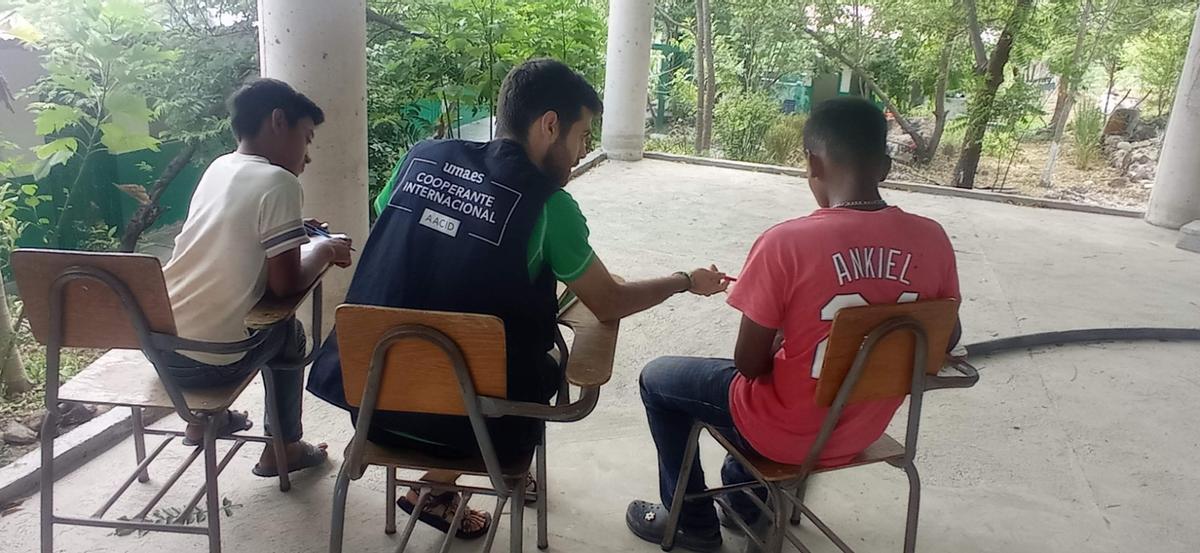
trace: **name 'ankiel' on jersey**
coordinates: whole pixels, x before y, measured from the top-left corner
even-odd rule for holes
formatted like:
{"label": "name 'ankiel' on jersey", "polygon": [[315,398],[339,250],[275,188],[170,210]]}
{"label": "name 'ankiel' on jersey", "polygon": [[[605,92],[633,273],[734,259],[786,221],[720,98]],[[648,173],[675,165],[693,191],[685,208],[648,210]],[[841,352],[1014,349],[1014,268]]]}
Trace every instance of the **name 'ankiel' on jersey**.
{"label": "name 'ankiel' on jersey", "polygon": [[897,281],[907,285],[912,283],[906,278],[912,259],[912,253],[891,248],[875,247],[848,248],[845,253],[837,252],[832,255],[832,260],[837,277],[839,287],[863,279],[877,279]]}

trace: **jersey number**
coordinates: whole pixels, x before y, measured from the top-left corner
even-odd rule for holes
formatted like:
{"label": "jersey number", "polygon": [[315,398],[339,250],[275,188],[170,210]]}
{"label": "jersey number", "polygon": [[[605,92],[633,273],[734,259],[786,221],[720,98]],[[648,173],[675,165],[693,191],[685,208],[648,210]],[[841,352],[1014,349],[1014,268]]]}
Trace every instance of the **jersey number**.
{"label": "jersey number", "polygon": [[[837,312],[842,309],[869,305],[868,301],[859,293],[843,294],[833,296],[821,309],[821,321],[832,322]],[[828,342],[828,337],[820,341],[814,353],[811,373],[813,378],[819,378]],[[903,292],[895,303],[908,303],[917,301],[919,294],[915,292]]]}

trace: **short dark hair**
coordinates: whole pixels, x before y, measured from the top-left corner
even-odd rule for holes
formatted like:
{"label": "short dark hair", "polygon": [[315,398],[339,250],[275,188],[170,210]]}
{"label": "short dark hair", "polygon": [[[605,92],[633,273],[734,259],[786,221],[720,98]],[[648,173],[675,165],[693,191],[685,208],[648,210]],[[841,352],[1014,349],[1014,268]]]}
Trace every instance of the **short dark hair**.
{"label": "short dark hair", "polygon": [[883,162],[887,156],[887,134],[888,126],[884,113],[875,105],[862,97],[846,96],[823,101],[813,108],[805,125],[803,133],[804,146],[807,150],[822,153],[830,158],[834,163],[847,168],[872,166]]}
{"label": "short dark hair", "polygon": [[269,78],[259,78],[246,83],[229,97],[227,105],[231,118],[231,126],[236,139],[252,138],[257,135],[263,120],[271,115],[275,109],[282,109],[290,125],[294,125],[301,119],[306,117],[311,119],[316,126],[322,124],[325,118],[323,110],[310,99],[283,81]]}
{"label": "short dark hair", "polygon": [[500,88],[497,110],[497,134],[524,141],[527,137],[528,130],[534,121],[549,111],[554,111],[564,125],[568,127],[579,120],[585,107],[595,114],[602,113],[603,105],[596,91],[582,76],[560,61],[548,58],[528,60],[512,69],[505,78]]}

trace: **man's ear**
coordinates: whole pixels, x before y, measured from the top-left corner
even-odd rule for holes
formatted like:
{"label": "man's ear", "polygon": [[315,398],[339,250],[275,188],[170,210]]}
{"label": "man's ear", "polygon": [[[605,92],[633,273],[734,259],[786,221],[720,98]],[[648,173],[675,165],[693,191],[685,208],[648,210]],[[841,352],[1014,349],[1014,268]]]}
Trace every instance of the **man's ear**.
{"label": "man's ear", "polygon": [[892,166],[892,158],[889,156],[884,156],[884,159],[881,165],[881,175],[879,179],[880,183],[881,182],[885,181],[890,173]]}
{"label": "man's ear", "polygon": [[270,124],[273,130],[277,133],[281,133],[287,130],[290,126],[287,120],[287,116],[283,109],[277,108],[272,111],[270,119]]}
{"label": "man's ear", "polygon": [[553,111],[546,111],[539,119],[537,123],[543,135],[547,138],[549,142],[554,142],[558,134],[563,131],[557,112]]}
{"label": "man's ear", "polygon": [[824,174],[823,160],[818,156],[809,151],[806,150],[805,154],[806,158],[808,176],[818,178],[823,178]]}

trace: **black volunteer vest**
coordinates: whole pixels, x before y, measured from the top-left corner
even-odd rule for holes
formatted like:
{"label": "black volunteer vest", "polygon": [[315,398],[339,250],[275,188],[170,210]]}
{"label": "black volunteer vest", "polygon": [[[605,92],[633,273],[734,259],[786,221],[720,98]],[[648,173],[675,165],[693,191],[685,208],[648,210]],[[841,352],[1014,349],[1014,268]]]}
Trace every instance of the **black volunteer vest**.
{"label": "black volunteer vest", "polygon": [[[534,401],[545,354],[553,345],[557,311],[554,277],[547,267],[531,283],[527,258],[529,239],[547,198],[561,187],[531,164],[521,144],[503,139],[485,143],[458,140],[426,141],[412,148],[398,176],[391,199],[371,230],[346,296],[346,303],[495,315],[505,322],[509,399]],[[308,384],[309,391],[333,404],[346,408],[335,330],[317,353]]]}

